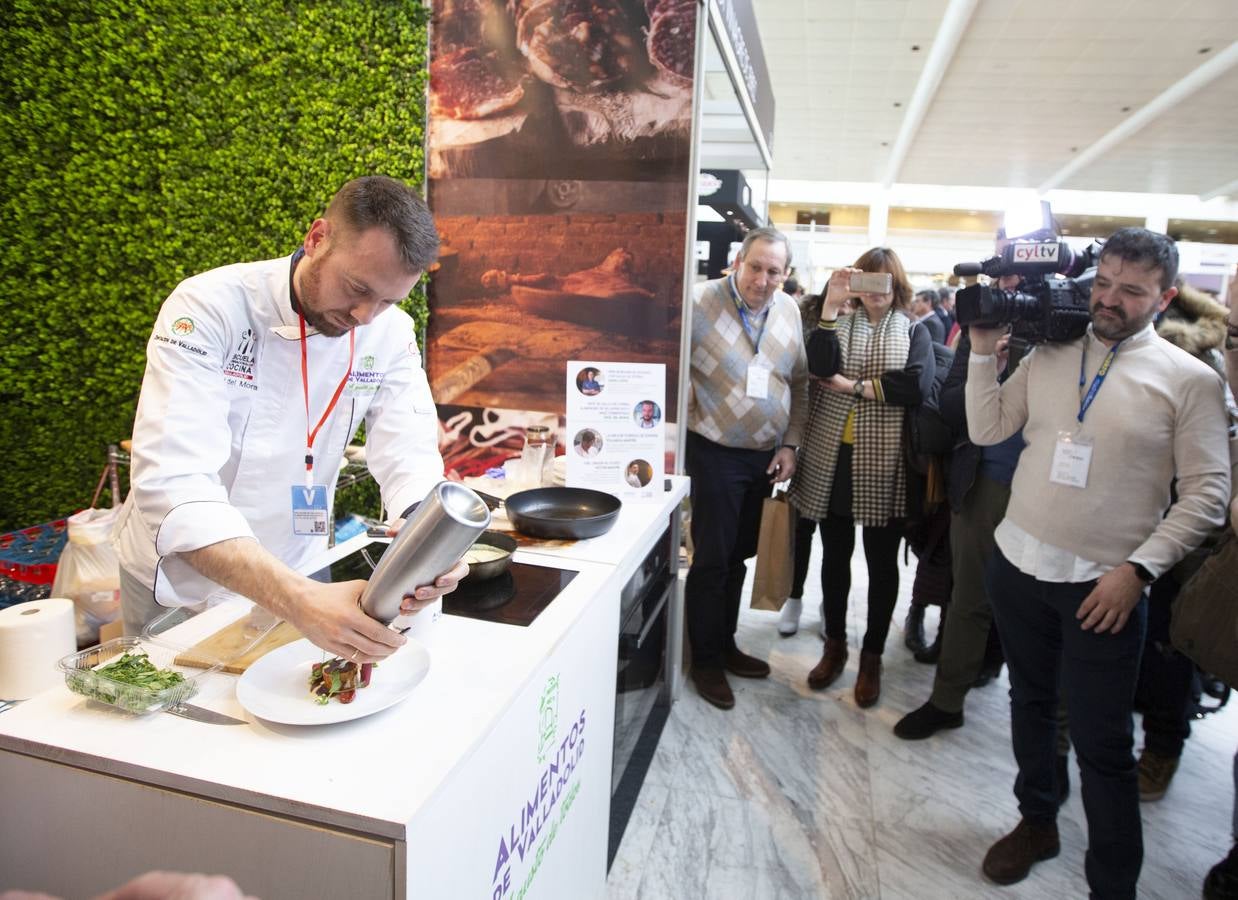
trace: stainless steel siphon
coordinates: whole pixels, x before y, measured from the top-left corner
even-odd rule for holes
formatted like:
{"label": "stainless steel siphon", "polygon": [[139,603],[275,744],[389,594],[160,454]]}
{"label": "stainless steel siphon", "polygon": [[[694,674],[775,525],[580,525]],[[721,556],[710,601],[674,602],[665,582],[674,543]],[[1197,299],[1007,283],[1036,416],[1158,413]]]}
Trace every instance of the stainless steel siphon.
{"label": "stainless steel siphon", "polygon": [[491,516],[488,507],[474,491],[458,483],[443,480],[433,488],[406,521],[379,561],[361,597],[361,608],[373,618],[388,625],[400,615],[400,607],[404,597],[420,586],[432,584],[435,578],[449,570],[490,524]]}

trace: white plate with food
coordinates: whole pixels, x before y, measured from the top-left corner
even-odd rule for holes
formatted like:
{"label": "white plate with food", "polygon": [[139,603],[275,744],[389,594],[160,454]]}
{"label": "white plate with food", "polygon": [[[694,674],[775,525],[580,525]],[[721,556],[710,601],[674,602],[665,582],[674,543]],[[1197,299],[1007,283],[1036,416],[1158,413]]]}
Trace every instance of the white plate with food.
{"label": "white plate with food", "polygon": [[324,663],[332,657],[305,639],[285,645],[263,656],[247,669],[237,682],[237,698],[242,707],[255,716],[270,722],[295,725],[331,724],[360,718],[386,709],[404,700],[427,675],[431,658],[425,646],[411,637],[406,644],[373,668],[368,686],[356,688],[352,702],[342,703],[337,695],[330,697],[324,705],[311,689],[311,672],[315,664]]}

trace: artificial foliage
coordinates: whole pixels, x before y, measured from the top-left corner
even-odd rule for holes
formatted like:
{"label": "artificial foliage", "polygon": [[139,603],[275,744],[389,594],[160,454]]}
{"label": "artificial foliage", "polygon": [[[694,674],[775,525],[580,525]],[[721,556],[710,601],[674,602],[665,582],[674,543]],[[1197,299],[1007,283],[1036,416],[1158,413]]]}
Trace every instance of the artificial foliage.
{"label": "artificial foliage", "polygon": [[[0,345],[0,440],[8,459],[0,469],[0,532],[48,520],[85,507],[106,459],[107,444],[129,437],[144,367],[145,347],[159,304],[182,278],[216,266],[289,254],[339,185],[358,174],[384,173],[415,182],[422,180],[427,11],[420,1],[334,0],[330,3],[259,0],[95,0],[0,0],[0,148],[4,162],[0,195],[0,295],[5,333]],[[415,297],[409,310],[424,323],[424,297]]]}

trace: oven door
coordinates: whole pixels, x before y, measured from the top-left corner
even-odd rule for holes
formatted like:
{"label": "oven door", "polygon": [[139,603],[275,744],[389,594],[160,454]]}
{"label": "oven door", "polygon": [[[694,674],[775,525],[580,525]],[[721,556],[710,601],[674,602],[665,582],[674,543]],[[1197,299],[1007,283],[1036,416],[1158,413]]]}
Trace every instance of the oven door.
{"label": "oven door", "polygon": [[669,571],[664,571],[648,585],[643,597],[630,610],[620,629],[618,644],[618,660],[612,794],[616,789],[626,770],[655,705],[667,702],[666,679],[666,658],[669,610],[675,580]]}

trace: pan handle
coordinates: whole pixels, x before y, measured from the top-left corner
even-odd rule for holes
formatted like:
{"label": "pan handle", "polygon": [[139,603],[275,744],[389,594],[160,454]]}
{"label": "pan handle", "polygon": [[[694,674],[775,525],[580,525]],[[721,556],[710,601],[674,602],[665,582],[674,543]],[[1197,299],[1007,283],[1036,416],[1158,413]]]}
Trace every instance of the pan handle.
{"label": "pan handle", "polygon": [[474,492],[485,504],[492,512],[503,506],[504,502],[501,498],[475,489]]}

